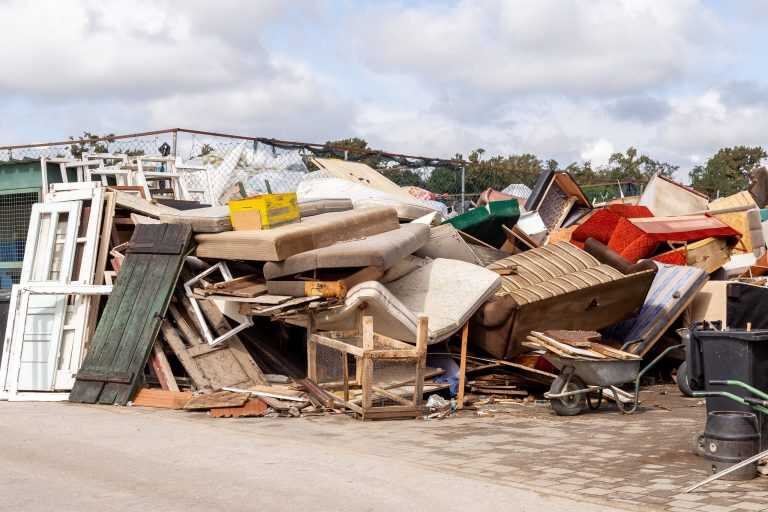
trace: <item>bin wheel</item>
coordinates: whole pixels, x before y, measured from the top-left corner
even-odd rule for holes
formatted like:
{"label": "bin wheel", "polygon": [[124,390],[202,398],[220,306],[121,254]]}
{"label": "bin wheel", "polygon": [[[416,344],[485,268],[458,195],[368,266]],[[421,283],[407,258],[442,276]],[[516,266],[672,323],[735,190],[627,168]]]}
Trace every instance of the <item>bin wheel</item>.
{"label": "bin wheel", "polygon": [[691,389],[687,366],[687,361],[685,361],[678,367],[677,374],[677,385],[682,394],[687,397],[693,397],[693,390]]}
{"label": "bin wheel", "polygon": [[[581,414],[586,407],[587,400],[585,394],[580,394],[561,398],[554,398],[550,400],[553,409],[558,416],[575,416]],[[564,386],[566,378],[560,374],[553,382],[550,389],[551,392],[555,393],[575,391],[587,388],[578,378],[572,377],[566,389]]]}
{"label": "bin wheel", "polygon": [[706,454],[706,450],[704,444],[704,432],[696,433],[692,436],[692,446],[691,446],[693,454],[699,456],[704,457]]}

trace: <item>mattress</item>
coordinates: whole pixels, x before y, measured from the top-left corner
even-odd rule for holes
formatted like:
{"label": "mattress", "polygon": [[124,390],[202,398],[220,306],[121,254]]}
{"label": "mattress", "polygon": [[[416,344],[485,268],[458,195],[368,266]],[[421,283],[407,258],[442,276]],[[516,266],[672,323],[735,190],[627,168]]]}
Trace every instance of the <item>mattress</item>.
{"label": "mattress", "polygon": [[603,335],[607,338],[625,342],[638,342],[628,348],[632,353],[645,354],[661,336],[675,319],[679,317],[691,302],[695,296],[708,280],[708,276],[703,270],[694,267],[658,264],[658,270],[649,291],[637,316],[616,325],[604,331]]}
{"label": "mattress", "polygon": [[159,216],[161,222],[172,224],[188,224],[192,226],[193,232],[200,233],[215,233],[227,231],[232,231],[232,226],[230,220],[229,206],[213,206],[211,207],[183,210],[170,213],[161,213]]}
{"label": "mattress", "polygon": [[388,269],[424,245],[429,240],[429,225],[411,223],[403,225],[396,229],[363,238],[342,242],[294,255],[280,262],[266,262],[263,270],[265,278],[269,280],[319,269],[338,268],[357,268],[373,266],[383,270]]}
{"label": "mattress", "polygon": [[353,209],[353,205],[351,200],[347,198],[331,198],[327,199],[319,199],[300,201],[298,204],[301,218],[303,218],[328,213],[346,211]]}
{"label": "mattress", "polygon": [[459,330],[475,312],[497,289],[500,283],[499,276],[488,270],[466,262],[444,259],[437,259],[386,285],[373,281],[362,283],[349,290],[343,306],[337,309],[321,313],[316,317],[318,328],[325,330],[348,330],[354,328],[357,310],[364,306],[366,314],[374,317],[374,329],[377,333],[415,344],[419,313],[429,316],[428,343],[433,344],[445,339]]}
{"label": "mattress", "polygon": [[374,207],[391,207],[396,209],[401,219],[412,220],[436,211],[447,215],[447,207],[440,202],[420,200],[406,193],[396,195],[389,192],[385,192],[361,182],[351,181],[339,178],[316,177],[311,179],[306,179],[299,184],[296,191],[299,202],[326,200],[330,198],[347,198],[352,202],[355,208]]}
{"label": "mattress", "polygon": [[460,233],[450,224],[444,224],[430,228],[429,239],[425,245],[418,249],[415,253],[416,256],[435,259],[440,258],[458,260],[478,264],[480,261],[470,245],[462,238]]}
{"label": "mattress", "polygon": [[232,231],[213,234],[200,234],[196,236],[197,246],[196,253],[197,257],[233,260],[280,261],[296,254],[332,245],[338,242],[369,236],[397,229],[399,225],[396,211],[391,208],[367,208],[319,215],[307,218],[298,223],[282,226],[269,230]]}

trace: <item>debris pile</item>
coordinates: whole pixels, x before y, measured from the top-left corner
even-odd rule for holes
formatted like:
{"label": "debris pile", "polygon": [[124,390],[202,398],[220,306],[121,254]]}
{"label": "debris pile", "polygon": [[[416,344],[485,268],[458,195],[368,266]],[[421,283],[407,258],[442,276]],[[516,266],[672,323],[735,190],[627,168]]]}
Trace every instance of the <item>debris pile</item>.
{"label": "debris pile", "polygon": [[[79,160],[61,160],[63,183],[45,183],[44,200],[33,208],[20,282],[13,287],[0,371],[1,394],[9,400],[59,400],[205,411],[215,417],[296,416],[345,413],[362,419],[443,418],[474,404],[485,412],[504,403],[522,407],[548,399],[559,414],[577,414],[607,398],[627,412],[635,409],[642,376],[656,363],[685,360],[685,348],[677,331],[695,321],[720,321],[729,328],[763,329],[767,271],[765,203],[747,191],[714,200],[659,175],[651,179],[641,196],[594,205],[569,173],[547,170],[539,176],[532,189],[514,184],[501,191],[487,190],[468,212],[452,212],[428,190],[399,186],[363,163],[313,157],[297,170],[295,189],[275,192],[243,170],[243,147],[238,155],[186,163],[170,157],[86,154]],[[685,364],[676,376],[684,381]]]}

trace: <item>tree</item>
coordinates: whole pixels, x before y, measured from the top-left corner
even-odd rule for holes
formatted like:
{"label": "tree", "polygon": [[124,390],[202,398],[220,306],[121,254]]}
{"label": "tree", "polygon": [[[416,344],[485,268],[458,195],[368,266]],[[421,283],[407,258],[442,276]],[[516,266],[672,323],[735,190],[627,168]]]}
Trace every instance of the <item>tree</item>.
{"label": "tree", "polygon": [[446,167],[437,167],[432,172],[425,184],[424,188],[439,194],[459,194],[461,191],[461,173],[459,169]]}
{"label": "tree", "polygon": [[613,154],[609,159],[608,165],[602,174],[601,178],[605,179],[640,180],[646,180],[658,173],[666,177],[671,177],[679,167],[668,163],[660,162],[642,154],[639,155],[637,149],[633,147],[629,147],[624,154],[619,152]]}
{"label": "tree", "polygon": [[[84,132],[82,137],[76,138],[71,136],[68,138],[74,142],[70,146],[70,152],[75,159],[80,159],[84,153],[108,153],[108,147],[106,143],[114,143],[114,134],[110,134],[103,136],[96,135],[86,131]],[[106,141],[98,141],[102,138],[106,138]]]}
{"label": "tree", "polygon": [[471,192],[480,192],[490,187],[499,190],[506,188],[509,184],[521,183],[531,186],[544,168],[543,162],[534,155],[529,153],[517,155],[511,155],[504,157],[499,155],[486,159],[482,158],[485,152],[481,147],[470,153],[467,159],[469,163],[466,166],[465,171],[466,191]]}
{"label": "tree", "polygon": [[765,150],[759,146],[752,147],[742,146],[727,148],[722,148],[703,165],[697,165],[689,174],[693,187],[706,192],[712,196],[726,196],[746,189],[749,183],[749,178],[752,171],[759,166],[762,159],[768,156]]}

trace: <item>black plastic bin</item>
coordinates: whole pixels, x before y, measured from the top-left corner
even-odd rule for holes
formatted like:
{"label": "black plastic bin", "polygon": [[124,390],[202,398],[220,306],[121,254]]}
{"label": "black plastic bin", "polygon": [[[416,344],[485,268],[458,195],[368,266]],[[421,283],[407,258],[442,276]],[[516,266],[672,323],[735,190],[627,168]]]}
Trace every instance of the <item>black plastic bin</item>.
{"label": "black plastic bin", "polygon": [[[691,329],[690,342],[687,358],[688,376],[691,388],[695,391],[726,391],[741,396],[751,396],[746,390],[738,387],[708,384],[710,380],[738,380],[768,393],[768,329],[763,329],[747,331],[743,329],[718,330],[719,321],[711,324],[697,324]],[[724,397],[706,397],[707,413],[718,411],[736,411],[753,412],[751,408]],[[768,417],[759,414],[762,450],[768,449]]]}

